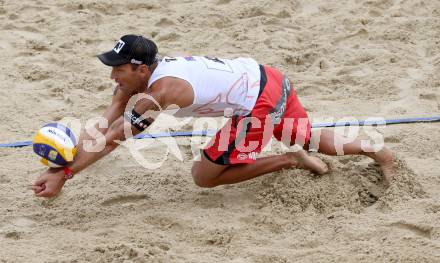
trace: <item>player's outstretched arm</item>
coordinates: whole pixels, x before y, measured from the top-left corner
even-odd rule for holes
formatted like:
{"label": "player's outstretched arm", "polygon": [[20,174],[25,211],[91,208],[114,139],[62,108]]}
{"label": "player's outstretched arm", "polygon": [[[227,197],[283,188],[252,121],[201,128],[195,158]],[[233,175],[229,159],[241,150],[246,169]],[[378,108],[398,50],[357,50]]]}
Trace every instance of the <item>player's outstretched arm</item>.
{"label": "player's outstretched arm", "polygon": [[84,140],[91,140],[95,139],[99,136],[104,135],[113,122],[117,120],[123,113],[130,98],[130,96],[117,87],[116,88],[112,100],[111,104],[106,108],[102,116],[105,122],[105,124],[101,126],[97,122],[92,129],[82,130],[78,142],[78,148],[82,148]]}
{"label": "player's outstretched arm", "polygon": [[[159,92],[157,94],[149,92],[148,94],[139,95],[144,97],[138,101],[132,109],[127,109],[123,116],[120,117],[112,123],[105,135],[105,140],[97,141],[95,142],[103,144],[100,151],[86,151],[83,146],[79,151],[74,161],[70,166],[70,169],[76,174],[111,152],[119,145],[118,141],[125,141],[129,136],[133,136],[141,132],[151,124],[154,120],[153,116],[157,115],[161,100]],[[32,188],[37,197],[52,197],[59,193],[65,183],[64,172],[62,169],[49,169],[41,175],[34,183]],[[144,119],[145,115],[150,116]]]}

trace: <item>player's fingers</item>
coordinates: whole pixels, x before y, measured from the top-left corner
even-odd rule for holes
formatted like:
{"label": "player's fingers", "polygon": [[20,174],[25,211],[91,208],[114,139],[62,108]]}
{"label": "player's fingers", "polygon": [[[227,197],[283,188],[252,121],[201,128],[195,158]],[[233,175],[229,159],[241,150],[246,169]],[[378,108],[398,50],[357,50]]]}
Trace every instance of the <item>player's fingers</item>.
{"label": "player's fingers", "polygon": [[54,193],[46,188],[47,189],[45,189],[39,193],[35,195],[38,197],[51,197],[55,194]]}
{"label": "player's fingers", "polygon": [[33,193],[37,194],[44,190],[45,189],[45,185],[44,184],[43,185],[39,185],[39,186],[34,185],[30,188],[35,192]]}
{"label": "player's fingers", "polygon": [[46,180],[45,178],[39,178],[35,180],[33,184],[35,186],[40,186],[44,184],[45,184]]}

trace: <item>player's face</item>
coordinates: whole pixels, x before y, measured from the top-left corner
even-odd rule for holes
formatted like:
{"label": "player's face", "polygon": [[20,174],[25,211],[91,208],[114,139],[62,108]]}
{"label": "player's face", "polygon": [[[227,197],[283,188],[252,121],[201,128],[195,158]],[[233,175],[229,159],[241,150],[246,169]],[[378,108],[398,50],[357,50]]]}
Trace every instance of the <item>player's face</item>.
{"label": "player's face", "polygon": [[119,88],[126,92],[130,94],[134,93],[142,84],[142,79],[140,78],[138,70],[133,70],[131,64],[125,64],[118,66],[114,66],[112,69],[111,75],[111,79],[114,79],[117,84],[118,84]]}

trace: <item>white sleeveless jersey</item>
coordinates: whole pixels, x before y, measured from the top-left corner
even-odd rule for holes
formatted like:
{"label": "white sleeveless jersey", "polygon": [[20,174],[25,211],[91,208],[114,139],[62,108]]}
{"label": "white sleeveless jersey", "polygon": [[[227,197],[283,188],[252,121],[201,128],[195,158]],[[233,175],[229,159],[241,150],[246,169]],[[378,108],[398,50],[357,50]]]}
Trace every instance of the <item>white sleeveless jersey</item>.
{"label": "white sleeveless jersey", "polygon": [[194,93],[194,99],[193,104],[188,107],[179,110],[174,114],[179,117],[190,116],[198,117],[207,116],[213,116],[236,115],[243,116],[249,114],[255,104],[259,93],[260,81],[260,72],[258,63],[254,60],[250,58],[239,58],[231,60],[196,56],[189,56],[185,57],[167,57],[163,58],[154,71],[148,83],[149,88],[155,81],[164,77],[174,77],[182,79],[186,81],[192,86]]}

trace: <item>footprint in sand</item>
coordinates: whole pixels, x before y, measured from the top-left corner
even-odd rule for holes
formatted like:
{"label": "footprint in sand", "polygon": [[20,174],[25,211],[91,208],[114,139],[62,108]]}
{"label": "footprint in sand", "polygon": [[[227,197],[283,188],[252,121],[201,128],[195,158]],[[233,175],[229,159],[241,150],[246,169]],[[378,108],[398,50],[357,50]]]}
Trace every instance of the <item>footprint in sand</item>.
{"label": "footprint in sand", "polygon": [[429,93],[425,94],[419,94],[419,98],[423,100],[436,101],[437,101],[437,95],[432,93]]}
{"label": "footprint in sand", "polygon": [[21,239],[21,235],[22,235],[20,232],[16,231],[12,231],[5,233],[5,238],[16,240],[17,240]]}
{"label": "footprint in sand", "polygon": [[6,231],[5,232],[4,236],[9,239],[18,240],[22,238],[23,232],[28,230],[36,225],[36,222],[30,218],[29,217],[21,216],[22,217],[17,217],[10,221],[10,224],[5,227],[11,229]]}
{"label": "footprint in sand", "polygon": [[12,222],[13,225],[20,228],[30,228],[36,225],[36,222],[30,218],[28,217],[16,217]]}
{"label": "footprint in sand", "polygon": [[43,12],[41,11],[45,11],[50,10],[50,7],[45,6],[41,3],[37,4],[39,5],[23,5],[20,10],[21,13],[25,13],[27,11],[31,14],[37,14]]}
{"label": "footprint in sand", "polygon": [[326,87],[326,86],[319,83],[316,83],[316,85],[302,85],[296,88],[296,92],[302,96],[316,96],[316,94],[325,95],[331,94],[331,90]]}
{"label": "footprint in sand", "polygon": [[62,5],[62,8],[59,8],[63,11],[69,13],[74,12],[72,11],[82,10],[84,9],[84,5],[82,4],[78,4],[70,2],[66,2],[68,3]]}
{"label": "footprint in sand", "polygon": [[25,80],[33,82],[34,81],[40,81],[48,79],[50,76],[51,75],[49,71],[45,70],[40,67],[36,66],[35,66],[31,68],[21,72],[21,73]]}
{"label": "footprint in sand", "polygon": [[393,135],[385,137],[384,142],[387,143],[401,143],[401,141],[402,141],[400,137],[395,135]]}
{"label": "footprint in sand", "polygon": [[369,36],[369,32],[365,29],[363,28],[361,29],[355,33],[340,37],[337,37],[334,43],[335,44],[339,44],[347,40],[348,40],[351,42],[353,42],[355,40],[363,41],[367,40]]}
{"label": "footprint in sand", "polygon": [[162,215],[155,214],[155,215],[148,216],[148,217],[144,219],[144,222],[159,228],[159,229],[164,230],[183,231],[188,228],[187,227],[184,223],[183,221],[179,220],[172,216]]}
{"label": "footprint in sand", "polygon": [[8,16],[9,20],[15,20],[19,18],[19,15],[15,13],[13,13]]}
{"label": "footprint in sand", "polygon": [[171,33],[165,33],[161,35],[158,37],[158,41],[175,41],[179,39],[180,39],[181,35],[174,32],[169,32]]}
{"label": "footprint in sand", "polygon": [[155,26],[161,27],[172,26],[176,24],[171,20],[167,18],[161,18],[160,21],[155,24]]}
{"label": "footprint in sand", "polygon": [[194,201],[194,203],[205,209],[218,208],[224,207],[225,200],[224,199],[224,195],[219,193],[211,193],[208,191],[203,191],[199,193],[200,197],[196,198]]}
{"label": "footprint in sand", "polygon": [[432,226],[416,224],[401,221],[393,223],[392,223],[388,226],[401,229],[408,230],[414,234],[422,237],[430,239],[433,231],[433,227]]}
{"label": "footprint in sand", "polygon": [[316,61],[320,59],[320,54],[312,51],[311,52],[307,52],[297,55],[299,56],[285,55],[283,58],[285,63],[289,64],[293,64],[297,66],[296,70],[300,72],[303,72],[310,68],[311,66],[315,64]]}
{"label": "footprint in sand", "polygon": [[375,17],[382,16],[384,12],[386,12],[394,5],[394,1],[392,0],[381,0],[377,1],[366,1],[363,5],[368,8],[369,8],[369,15],[373,17]]}
{"label": "footprint in sand", "polygon": [[227,4],[231,2],[231,0],[219,0],[217,3],[217,5],[220,5]]}
{"label": "footprint in sand", "polygon": [[238,14],[238,17],[242,19],[245,18],[250,18],[262,16],[265,16],[266,14],[263,10],[262,8],[256,7],[252,7],[252,8],[242,11]]}
{"label": "footprint in sand", "polygon": [[[99,246],[95,247],[93,251],[102,255],[101,257],[105,258],[118,259],[124,259],[123,262],[146,262],[140,258],[140,253],[138,248],[134,248],[129,246],[122,243],[112,243],[114,244],[103,247]],[[148,251],[148,256],[153,256],[158,253],[154,253],[154,251]]]}
{"label": "footprint in sand", "polygon": [[[26,42],[26,46],[29,50],[38,51],[49,51],[51,43],[47,41],[46,42],[42,41],[34,40],[30,40]],[[36,32],[38,31],[33,31]]]}
{"label": "footprint in sand", "polygon": [[159,7],[154,4],[150,3],[128,3],[127,5],[127,9],[130,10],[134,10],[138,11],[143,9],[146,10],[150,10],[158,8]]}
{"label": "footprint in sand", "polygon": [[148,195],[142,194],[140,195],[132,195],[120,196],[108,199],[107,200],[102,202],[101,205],[104,206],[121,205],[129,203],[133,203],[140,202],[146,200],[150,198]]}

